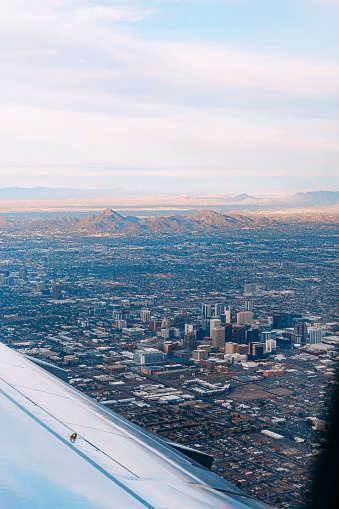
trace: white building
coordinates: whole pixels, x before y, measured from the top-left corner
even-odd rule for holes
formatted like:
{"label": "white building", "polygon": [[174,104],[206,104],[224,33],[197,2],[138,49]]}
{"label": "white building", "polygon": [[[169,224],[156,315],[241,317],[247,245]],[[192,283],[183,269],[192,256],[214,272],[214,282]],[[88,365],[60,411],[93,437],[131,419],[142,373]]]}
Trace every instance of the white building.
{"label": "white building", "polygon": [[271,352],[276,350],[276,341],[273,339],[267,339],[266,342],[266,350],[267,352]]}
{"label": "white building", "polygon": [[140,313],[140,319],[144,322],[149,322],[150,320],[151,314],[150,310],[146,309],[142,309]]}
{"label": "white building", "polygon": [[135,363],[140,365],[151,364],[157,364],[162,362],[166,359],[167,355],[163,352],[157,349],[151,348],[146,348],[142,350],[136,350],[134,354],[134,359]]}
{"label": "white building", "polygon": [[131,336],[138,336],[144,334],[144,329],[138,328],[123,328],[122,331],[123,334]]}
{"label": "white building", "polygon": [[254,305],[252,300],[246,300],[245,303],[245,310],[248,311],[253,311],[253,309]]}
{"label": "white building", "polygon": [[211,305],[209,304],[202,304],[201,311],[202,316],[206,318],[210,318],[211,316]]}
{"label": "white building", "polygon": [[310,345],[311,344],[318,344],[322,342],[322,329],[320,328],[314,327],[310,327],[308,332],[309,332]]}

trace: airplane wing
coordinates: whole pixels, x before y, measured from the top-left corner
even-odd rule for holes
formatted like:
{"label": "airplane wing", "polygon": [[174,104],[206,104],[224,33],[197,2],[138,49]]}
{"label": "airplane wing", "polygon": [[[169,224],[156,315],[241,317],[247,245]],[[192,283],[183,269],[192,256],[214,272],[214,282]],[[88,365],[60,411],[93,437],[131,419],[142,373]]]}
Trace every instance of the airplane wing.
{"label": "airplane wing", "polygon": [[149,433],[96,402],[18,353],[0,343],[0,490],[1,508],[50,509],[110,509],[114,508],[133,509],[145,508],[160,509],[223,509],[268,508],[265,504],[254,500],[242,491],[177,450],[161,438]]}

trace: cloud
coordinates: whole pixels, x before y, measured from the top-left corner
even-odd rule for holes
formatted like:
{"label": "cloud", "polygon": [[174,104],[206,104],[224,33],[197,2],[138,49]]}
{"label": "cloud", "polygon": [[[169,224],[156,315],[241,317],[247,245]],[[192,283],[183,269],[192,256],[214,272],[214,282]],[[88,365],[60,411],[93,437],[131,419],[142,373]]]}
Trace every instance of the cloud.
{"label": "cloud", "polygon": [[[203,176],[208,168],[210,175],[223,175],[226,171],[232,174],[270,174],[273,170],[285,174],[294,174],[297,166],[300,174],[316,175],[321,161],[324,175],[336,175],[339,148],[338,139],[339,125],[333,130],[331,139],[323,134],[329,128],[333,129],[333,123],[326,121],[301,121],[293,123],[290,119],[281,117],[272,122],[272,117],[259,116],[255,113],[236,114],[228,110],[183,110],[179,108],[169,115],[161,110],[151,118],[146,116],[137,118],[111,114],[56,111],[1,104],[3,115],[0,121],[0,136],[2,140],[2,162],[7,166],[12,164],[12,171],[30,161],[45,167],[47,171],[55,171],[55,166],[60,164],[78,168],[101,175],[126,173],[132,176],[140,167],[143,174],[181,175],[183,171],[188,176]],[[19,145],[17,139],[18,131],[20,135]]]}
{"label": "cloud", "polygon": [[209,167],[216,175],[226,170],[248,173],[278,171],[295,172],[296,164],[301,172],[316,174],[320,167],[332,174],[338,154],[337,134],[338,124],[333,118],[338,114],[339,66],[338,61],[326,61],[299,54],[292,55],[272,50],[256,50],[220,42],[152,40],[138,34],[137,25],[154,14],[154,9],[131,1],[106,3],[81,0],[13,0],[9,2],[1,1],[0,99],[2,103],[0,134],[3,149],[0,158],[2,164],[24,165],[28,163],[52,166],[56,164],[85,165],[93,162],[92,171],[99,171],[97,164],[111,163],[108,172],[122,171],[114,168],[139,167],[145,172],[164,167],[167,174],[176,175],[183,167],[189,175],[199,174]]}
{"label": "cloud", "polygon": [[325,62],[300,55],[293,57],[272,51],[255,51],[224,44],[193,42],[170,42],[140,38],[124,25],[122,21],[138,21],[154,12],[149,9],[142,9],[126,2],[124,8],[118,4],[109,6],[78,1],[44,2],[40,0],[13,0],[6,8],[0,20],[3,37],[7,41],[1,54],[3,86],[6,92],[6,77],[11,89],[13,84],[23,88],[32,87],[32,94],[45,86],[65,90],[75,88],[87,89],[108,95],[115,93],[162,103],[185,103],[189,94],[191,100],[204,106],[229,103],[234,92],[236,101],[251,94],[253,106],[257,100],[262,108],[261,96],[276,94],[276,106],[281,102],[281,94],[286,98],[307,99],[337,95],[339,84],[339,62]]}
{"label": "cloud", "polygon": [[236,48],[221,44],[155,41],[146,40],[126,31],[122,31],[118,22],[113,24],[117,28],[97,26],[95,19],[87,14],[83,16],[78,10],[74,15],[47,29],[45,23],[24,23],[22,30],[9,33],[8,38],[16,40],[0,53],[0,82],[3,92],[10,100],[41,105],[46,101],[59,107],[81,109],[95,108],[114,109],[114,97],[118,95],[124,104],[126,97],[136,103],[177,104],[208,106],[238,106],[283,109],[287,106],[292,108],[301,101],[336,97],[339,86],[339,63],[329,63],[271,52],[261,52]]}

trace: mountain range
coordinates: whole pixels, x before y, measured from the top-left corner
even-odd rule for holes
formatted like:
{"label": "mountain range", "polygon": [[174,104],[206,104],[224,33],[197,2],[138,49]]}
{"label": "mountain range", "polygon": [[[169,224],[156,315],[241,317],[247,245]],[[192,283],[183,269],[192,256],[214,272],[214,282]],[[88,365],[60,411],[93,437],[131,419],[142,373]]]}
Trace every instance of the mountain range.
{"label": "mountain range", "polygon": [[[292,195],[283,197],[271,196],[255,196],[244,193],[235,196],[219,195],[207,195],[203,196],[185,195],[188,201],[212,200],[211,203],[219,202],[224,205],[229,205],[236,208],[243,207],[278,207],[282,208],[301,207],[328,206],[339,204],[339,191],[314,191],[310,192],[299,192]],[[30,188],[10,187],[12,188],[0,188],[0,202],[32,200],[59,200],[82,199],[94,199],[105,198],[114,197],[145,196],[157,196],[161,197],[163,193],[154,193],[153,191],[141,190],[137,191],[133,190],[127,190],[123,188],[101,189],[82,189],[60,188],[40,187]],[[174,195],[165,195],[172,199],[181,198]],[[107,206],[112,204],[107,203]]]}
{"label": "mountain range", "polygon": [[100,233],[104,234],[150,232],[158,233],[175,232],[206,231],[225,230],[235,228],[241,228],[269,226],[277,224],[275,220],[263,217],[257,218],[252,218],[239,214],[224,215],[210,210],[202,210],[195,214],[184,216],[179,215],[163,216],[149,219],[132,216],[124,217],[111,209],[107,208],[98,214],[92,215],[79,219],[80,218],[62,216],[51,219],[35,219],[27,221],[15,221],[0,217],[0,228],[7,230],[9,229],[37,231],[40,230],[62,230],[75,231],[93,234]]}

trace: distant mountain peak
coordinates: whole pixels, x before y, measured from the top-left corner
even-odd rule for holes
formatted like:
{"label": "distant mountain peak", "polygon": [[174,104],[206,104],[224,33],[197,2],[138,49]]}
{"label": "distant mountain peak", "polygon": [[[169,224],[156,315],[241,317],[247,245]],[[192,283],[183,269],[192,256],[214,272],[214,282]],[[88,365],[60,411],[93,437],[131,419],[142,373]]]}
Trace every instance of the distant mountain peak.
{"label": "distant mountain peak", "polygon": [[0,217],[0,226],[10,226],[14,224],[14,222],[13,221],[8,219],[1,216]]}
{"label": "distant mountain peak", "polygon": [[215,218],[220,217],[223,215],[210,209],[204,209],[199,211],[195,214],[187,217],[194,218],[192,217],[201,219],[208,218]]}
{"label": "distant mountain peak", "polygon": [[290,199],[290,203],[300,204],[309,206],[322,205],[333,205],[339,203],[339,191],[310,191],[308,192],[298,192],[293,195]]}
{"label": "distant mountain peak", "polygon": [[106,208],[97,215],[95,216],[99,219],[100,218],[106,217],[104,218],[119,218],[124,219],[120,214],[116,212],[111,208]]}
{"label": "distant mountain peak", "polygon": [[238,202],[246,200],[258,200],[258,199],[252,196],[247,194],[248,193],[244,193],[237,195],[229,199],[229,201],[234,201]]}

